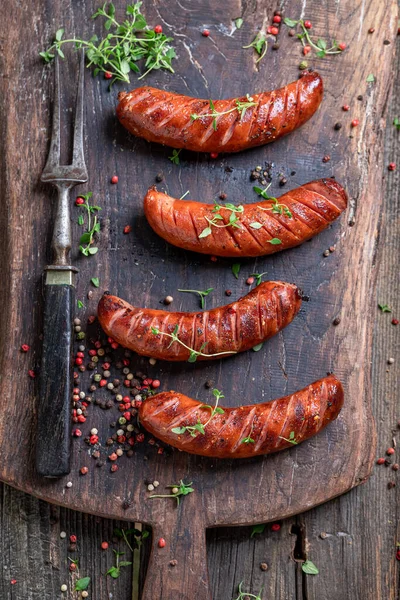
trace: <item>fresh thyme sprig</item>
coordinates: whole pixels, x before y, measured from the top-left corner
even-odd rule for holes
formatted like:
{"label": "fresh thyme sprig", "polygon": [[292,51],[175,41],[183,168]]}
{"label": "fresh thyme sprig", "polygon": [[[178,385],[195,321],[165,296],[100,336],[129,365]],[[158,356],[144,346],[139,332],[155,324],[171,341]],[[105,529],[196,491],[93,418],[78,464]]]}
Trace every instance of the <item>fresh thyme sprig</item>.
{"label": "fresh thyme sprig", "polygon": [[209,418],[206,423],[202,424],[199,418],[194,426],[184,426],[172,428],[171,431],[177,435],[181,435],[185,433],[189,433],[192,437],[196,437],[198,433],[204,435],[206,427],[209,424],[216,414],[224,414],[224,410],[218,406],[219,400],[224,397],[223,393],[217,389],[213,389],[213,394],[216,398],[216,402],[214,406],[208,405],[201,405],[200,408],[205,408],[210,409],[211,413]]}
{"label": "fresh thyme sprig", "polygon": [[270,183],[266,188],[263,189],[256,186],[253,187],[253,191],[255,192],[264,199],[272,201],[272,205],[271,208],[266,208],[258,206],[259,209],[266,211],[271,211],[276,214],[284,214],[290,218],[294,217],[293,216],[289,208],[284,204],[278,202],[277,198],[269,195],[268,190],[271,185]]}
{"label": "fresh thyme sprig", "polygon": [[248,592],[243,592],[242,590],[242,586],[243,582],[240,582],[238,590],[239,592],[239,596],[235,599],[238,600],[244,600],[248,598],[248,599],[257,600],[262,600],[261,595],[261,594],[263,590],[262,587],[260,591],[257,595],[252,594]]}
{"label": "fresh thyme sprig", "polygon": [[192,122],[201,119],[208,117],[212,117],[212,125],[214,130],[217,131],[217,117],[231,113],[235,111],[238,111],[241,120],[243,119],[246,112],[248,108],[258,105],[249,94],[246,94],[247,101],[242,101],[238,99],[235,100],[235,107],[223,112],[218,112],[215,108],[213,101],[210,98],[209,103],[210,109],[210,113],[206,114],[191,114],[190,118]]}
{"label": "fresh thyme sprig", "polygon": [[[90,191],[89,193],[79,196],[85,200],[85,203],[80,205],[86,211],[87,217],[87,223],[86,232],[81,235],[79,242],[79,249],[82,254],[87,257],[95,254],[98,252],[98,248],[92,246],[95,234],[100,232],[100,224],[96,213],[101,210],[101,207],[94,205],[90,205],[89,201],[93,194]],[[78,219],[78,225],[84,225],[84,216],[80,215]],[[92,215],[94,215],[93,222],[92,219]]]}
{"label": "fresh thyme sprig", "polygon": [[199,295],[200,299],[201,308],[204,309],[205,307],[205,298],[215,289],[213,288],[208,288],[208,289],[204,291],[196,290],[190,290],[178,289],[179,292],[188,293],[194,293]]}
{"label": "fresh thyme sprig", "polygon": [[182,149],[182,148],[178,150],[173,148],[172,155],[168,157],[170,161],[174,164],[178,165],[180,164],[180,160],[179,155],[181,153]]}
{"label": "fresh thyme sprig", "polygon": [[128,561],[120,561],[120,556],[124,555],[126,553],[118,551],[117,552],[114,548],[113,551],[115,555],[116,563],[116,564],[109,569],[106,573],[106,575],[110,575],[113,579],[117,579],[120,576],[121,572],[121,568],[123,567],[132,565],[132,562]]}
{"label": "fresh thyme sprig", "polygon": [[192,482],[185,484],[181,479],[179,484],[172,484],[165,487],[171,488],[171,494],[157,494],[149,496],[149,498],[174,498],[177,502],[178,507],[180,503],[180,497],[185,496],[195,491],[192,487]]}
{"label": "fresh thyme sprig", "polygon": [[[236,228],[240,228],[238,214],[242,214],[244,211],[243,205],[236,206],[230,203],[224,205],[220,205],[216,203],[212,211],[214,215],[213,219],[209,219],[208,217],[204,217],[209,225],[199,234],[198,238],[203,238],[207,237],[212,234],[212,226],[219,228],[225,228],[231,226]],[[220,209],[225,209],[231,212],[228,223],[225,223],[222,225],[217,222],[223,220],[223,217],[220,213]]]}
{"label": "fresh thyme sprig", "polygon": [[254,423],[253,423],[249,433],[249,435],[242,439],[240,443],[243,444],[243,443],[246,444],[252,443],[253,445],[255,442],[255,441],[251,436],[253,431]]}
{"label": "fresh thyme sprig", "polygon": [[284,18],[284,22],[288,27],[293,28],[300,26],[301,32],[297,36],[300,40],[303,46],[307,46],[308,45],[317,51],[315,56],[318,58],[323,58],[327,55],[341,54],[343,52],[340,48],[336,40],[332,40],[332,46],[328,48],[328,45],[326,41],[320,38],[314,43],[306,27],[303,19],[298,20],[294,20],[289,18]]}
{"label": "fresh thyme sprig", "polygon": [[265,275],[267,275],[267,272],[263,272],[261,273],[254,273],[250,274],[250,277],[254,277],[256,281],[256,286],[260,285],[262,282],[262,277]]}
{"label": "fresh thyme sprig", "polygon": [[180,326],[176,325],[174,330],[171,334],[166,332],[162,332],[157,328],[152,327],[151,332],[155,335],[159,335],[170,338],[171,342],[168,347],[170,347],[175,342],[181,345],[189,351],[190,353],[188,360],[188,362],[192,363],[196,362],[198,357],[201,356],[208,358],[219,356],[228,355],[232,355],[238,353],[235,351],[226,351],[218,353],[212,354],[206,354],[201,351],[206,347],[208,342],[203,343],[198,351],[193,349],[188,346],[178,337],[179,327]]}
{"label": "fresh thyme sprig", "polygon": [[162,33],[157,33],[148,26],[145,18],[140,11],[143,1],[127,5],[126,12],[128,18],[123,23],[119,23],[115,18],[115,5],[111,2],[105,4],[96,11],[92,18],[101,17],[106,19],[104,26],[108,34],[101,40],[95,35],[88,40],[73,37],[63,40],[64,32],[63,27],[57,30],[54,41],[48,49],[39,53],[45,62],[50,62],[57,52],[61,58],[65,58],[61,46],[65,44],[74,44],[76,49],[85,48],[89,67],[94,66],[94,77],[101,72],[110,73],[111,77],[110,87],[116,81],[130,82],[129,74],[133,72],[140,73],[137,62],[143,60],[146,71],[138,78],[141,79],[153,70],[164,69],[174,72],[171,63],[176,54],[170,43],[174,40]]}
{"label": "fresh thyme sprig", "polygon": [[277,436],[281,439],[290,443],[297,446],[298,442],[295,438],[295,432],[293,431],[291,431],[289,435],[289,438],[286,438],[282,436]]}
{"label": "fresh thyme sprig", "polygon": [[266,34],[260,30],[254,38],[250,44],[241,48],[245,49],[252,48],[258,53],[259,57],[256,61],[256,63],[260,62],[265,55],[267,51],[268,45],[266,38]]}

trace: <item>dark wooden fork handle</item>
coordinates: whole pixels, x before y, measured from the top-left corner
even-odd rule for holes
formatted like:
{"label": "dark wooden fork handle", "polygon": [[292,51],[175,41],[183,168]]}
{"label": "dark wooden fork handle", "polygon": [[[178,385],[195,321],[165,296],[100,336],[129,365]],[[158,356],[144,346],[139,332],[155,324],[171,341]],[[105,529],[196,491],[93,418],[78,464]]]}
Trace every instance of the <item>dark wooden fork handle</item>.
{"label": "dark wooden fork handle", "polygon": [[36,468],[38,473],[45,477],[60,477],[69,473],[70,466],[71,419],[72,371],[72,356],[73,314],[75,302],[75,289],[73,285],[60,284],[56,285],[45,284],[45,298],[43,346],[39,383],[38,426],[36,456]]}

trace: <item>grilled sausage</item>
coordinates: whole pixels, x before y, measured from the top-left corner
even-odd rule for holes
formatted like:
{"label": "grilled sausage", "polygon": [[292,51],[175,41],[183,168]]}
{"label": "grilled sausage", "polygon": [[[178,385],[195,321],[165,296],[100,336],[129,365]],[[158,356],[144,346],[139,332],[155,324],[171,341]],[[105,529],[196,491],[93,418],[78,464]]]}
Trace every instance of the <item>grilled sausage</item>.
{"label": "grilled sausage", "polygon": [[[287,448],[312,437],[338,416],[343,404],[343,388],[336,376],[330,375],[291,395],[269,402],[233,408],[224,408],[222,413],[216,413],[210,420],[211,408],[182,394],[173,391],[160,393],[145,400],[139,410],[140,423],[153,435],[162,441],[189,453],[218,458],[247,458],[263,454],[268,454]],[[204,434],[196,430],[182,432],[183,427],[193,427],[200,422],[204,427]]]}
{"label": "grilled sausage", "polygon": [[243,298],[226,306],[194,313],[174,312],[133,307],[119,298],[109,295],[103,295],[98,306],[98,316],[100,324],[106,333],[117,342],[141,355],[169,361],[188,361],[192,353],[180,343],[170,338],[174,332],[187,347],[203,354],[198,356],[198,360],[218,358],[247,350],[273,336],[291,322],[300,309],[301,300],[298,288],[294,285],[282,282],[266,282],[259,285]]}
{"label": "grilled sausage", "polygon": [[[152,142],[157,142],[168,146],[202,152],[236,152],[252,147],[267,144],[291,132],[304,123],[314,114],[321,102],[323,93],[323,84],[320,76],[315,72],[305,74],[302,78],[278,90],[253,95],[252,99],[255,105],[248,108],[243,115],[236,102],[248,102],[248,97],[214,101],[215,112],[224,113],[215,118],[201,115],[211,115],[212,105],[209,100],[190,97],[150,87],[142,87],[128,93],[120,92],[117,115],[121,123],[133,134]],[[190,115],[200,115],[198,119],[193,121]]]}
{"label": "grilled sausage", "polygon": [[215,215],[215,205],[191,201],[175,199],[153,188],[148,191],[144,200],[144,211],[150,225],[158,235],[175,246],[200,253],[228,257],[252,257],[265,255],[296,246],[313,237],[325,228],[340,215],[347,205],[347,196],[345,191],[334,179],[322,179],[308,183],[285,194],[275,201],[267,200],[245,205],[243,213],[235,213],[238,219],[237,226],[228,225],[231,211],[223,207],[217,211],[223,217],[210,226],[210,233],[205,237],[200,237]]}

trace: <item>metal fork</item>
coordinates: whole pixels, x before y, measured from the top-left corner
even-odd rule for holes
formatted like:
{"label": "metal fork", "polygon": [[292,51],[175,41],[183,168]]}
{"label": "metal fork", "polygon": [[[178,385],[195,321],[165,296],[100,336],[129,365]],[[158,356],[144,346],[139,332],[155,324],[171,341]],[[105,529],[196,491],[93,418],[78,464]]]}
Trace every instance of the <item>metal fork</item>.
{"label": "metal fork", "polygon": [[83,137],[84,51],[80,58],[80,66],[75,114],[72,165],[60,165],[60,87],[59,58],[55,58],[55,82],[52,133],[48,158],[40,181],[51,183],[57,188],[58,196],[52,241],[53,263],[45,268],[45,297],[42,358],[39,381],[38,430],[36,453],[36,468],[38,473],[45,477],[59,477],[70,472],[71,410],[71,399],[73,383],[72,364],[73,317],[75,304],[75,279],[78,269],[68,263],[71,244],[70,201],[70,191],[76,184],[87,182],[88,176],[84,158]]}

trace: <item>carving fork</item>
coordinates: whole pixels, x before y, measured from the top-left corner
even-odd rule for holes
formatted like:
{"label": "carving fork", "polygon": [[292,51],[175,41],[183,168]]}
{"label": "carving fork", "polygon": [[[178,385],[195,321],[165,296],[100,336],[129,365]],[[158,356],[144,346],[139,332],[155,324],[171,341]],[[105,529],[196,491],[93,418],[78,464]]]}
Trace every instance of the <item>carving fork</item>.
{"label": "carving fork", "polygon": [[52,132],[48,159],[41,177],[42,182],[52,183],[57,189],[58,197],[52,241],[53,263],[45,268],[45,286],[43,346],[39,383],[38,424],[36,455],[36,471],[43,477],[60,477],[70,472],[71,424],[71,400],[73,384],[72,357],[73,321],[75,303],[75,279],[78,269],[68,263],[71,244],[70,201],[70,191],[75,185],[86,182],[88,178],[83,149],[83,104],[84,82],[84,51],[80,58],[80,66],[75,114],[72,165],[60,165],[60,87],[59,58],[55,58],[55,82]]}

